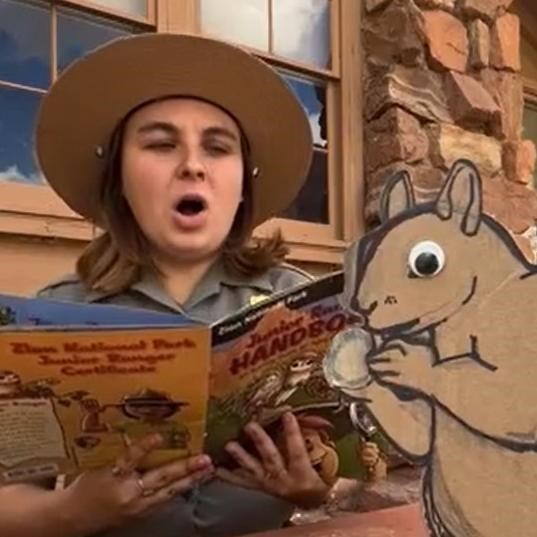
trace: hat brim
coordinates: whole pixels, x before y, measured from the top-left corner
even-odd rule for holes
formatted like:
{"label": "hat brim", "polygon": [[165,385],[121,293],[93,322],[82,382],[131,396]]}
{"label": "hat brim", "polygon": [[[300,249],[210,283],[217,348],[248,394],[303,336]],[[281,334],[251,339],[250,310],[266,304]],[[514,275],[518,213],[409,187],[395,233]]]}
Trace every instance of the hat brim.
{"label": "hat brim", "polygon": [[121,38],[98,49],[73,64],[64,71],[44,98],[39,109],[35,135],[36,159],[48,183],[74,211],[96,223],[101,224],[99,194],[105,160],[97,148],[106,148],[111,134],[118,124],[136,107],[159,98],[173,96],[197,97],[216,104],[231,114],[238,122],[250,145],[252,165],[259,171],[252,184],[254,225],[258,225],[286,209],[297,196],[305,180],[311,163],[313,142],[309,122],[301,105],[285,82],[270,66],[238,47],[201,36],[154,33]]}

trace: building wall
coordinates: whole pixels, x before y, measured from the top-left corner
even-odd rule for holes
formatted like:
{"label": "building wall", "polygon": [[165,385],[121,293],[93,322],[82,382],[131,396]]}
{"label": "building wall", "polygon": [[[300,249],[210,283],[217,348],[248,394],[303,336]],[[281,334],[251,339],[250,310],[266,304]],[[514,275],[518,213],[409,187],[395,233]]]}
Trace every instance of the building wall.
{"label": "building wall", "polygon": [[524,95],[520,56],[520,18],[509,11],[512,0],[367,0],[363,36],[366,69],[364,109],[366,194],[365,215],[369,227],[376,225],[379,195],[386,180],[397,168],[406,167],[411,173],[419,200],[425,201],[434,197],[447,170],[456,159],[463,157],[473,160],[479,168],[483,177],[485,210],[506,225],[529,258],[534,260],[537,251],[534,244],[537,198],[531,183],[535,162],[535,148],[532,141],[523,139],[522,126]]}

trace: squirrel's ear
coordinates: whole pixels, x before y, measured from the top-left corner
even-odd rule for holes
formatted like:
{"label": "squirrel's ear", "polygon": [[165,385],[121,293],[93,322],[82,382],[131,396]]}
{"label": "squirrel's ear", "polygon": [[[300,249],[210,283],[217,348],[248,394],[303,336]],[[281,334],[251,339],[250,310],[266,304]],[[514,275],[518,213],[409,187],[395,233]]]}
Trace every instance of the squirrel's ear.
{"label": "squirrel's ear", "polygon": [[482,190],[480,174],[476,167],[471,161],[464,159],[460,159],[455,162],[450,171],[443,187],[437,199],[436,206],[436,212],[441,219],[457,218],[460,222],[460,227],[464,234],[469,235],[473,235],[477,233],[481,221],[482,209]]}
{"label": "squirrel's ear", "polygon": [[380,202],[380,216],[381,222],[385,222],[400,213],[412,208],[416,205],[414,191],[409,173],[405,169],[394,175],[388,182],[383,190]]}

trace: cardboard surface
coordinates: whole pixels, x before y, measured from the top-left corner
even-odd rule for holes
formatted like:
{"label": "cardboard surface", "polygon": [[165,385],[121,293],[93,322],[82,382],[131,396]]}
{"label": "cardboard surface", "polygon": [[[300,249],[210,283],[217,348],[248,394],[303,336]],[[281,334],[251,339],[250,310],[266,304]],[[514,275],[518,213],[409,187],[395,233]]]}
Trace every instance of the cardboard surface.
{"label": "cardboard surface", "polygon": [[499,537],[537,534],[537,515],[533,514],[537,499],[537,333],[535,326],[537,302],[537,267],[528,263],[505,228],[483,213],[480,173],[469,160],[455,162],[435,203],[416,205],[408,172],[401,172],[389,182],[381,200],[383,225],[348,249],[345,267],[345,306],[363,319],[361,327],[354,327],[343,344],[341,335],[325,360],[325,374],[331,383],[365,405],[373,421],[402,455],[426,468],[423,489],[423,502],[429,527],[436,537]]}

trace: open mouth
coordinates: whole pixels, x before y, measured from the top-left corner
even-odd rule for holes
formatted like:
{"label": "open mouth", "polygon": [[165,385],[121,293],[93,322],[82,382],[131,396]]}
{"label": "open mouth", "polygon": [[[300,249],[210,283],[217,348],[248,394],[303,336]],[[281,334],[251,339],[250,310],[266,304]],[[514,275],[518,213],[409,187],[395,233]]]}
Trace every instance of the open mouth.
{"label": "open mouth", "polygon": [[184,195],[178,202],[175,207],[176,212],[184,216],[195,216],[199,214],[207,209],[207,203],[205,199],[201,196],[197,195]]}

